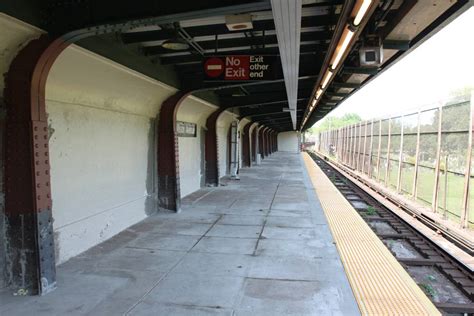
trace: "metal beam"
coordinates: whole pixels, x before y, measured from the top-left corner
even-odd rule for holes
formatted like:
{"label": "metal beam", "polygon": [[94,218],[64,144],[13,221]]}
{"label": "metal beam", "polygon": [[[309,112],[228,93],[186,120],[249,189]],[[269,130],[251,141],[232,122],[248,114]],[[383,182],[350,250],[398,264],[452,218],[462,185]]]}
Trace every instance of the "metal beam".
{"label": "metal beam", "polygon": [[[190,52],[185,55],[170,55],[168,54],[162,57],[159,57],[160,64],[164,65],[175,64],[180,64],[201,63],[203,59],[202,55],[198,55]],[[250,54],[257,55],[275,55],[279,56],[279,50],[277,46],[273,47],[269,47],[252,49],[247,49],[227,50],[219,53],[220,56],[233,55],[246,55]],[[308,44],[302,43],[300,50],[300,55],[313,55],[317,54],[316,52],[323,54],[327,48],[327,44]],[[210,56],[214,55],[214,53],[210,53],[205,56]]]}
{"label": "metal beam", "polygon": [[[279,104],[289,104],[285,94],[268,94],[270,95],[248,96],[237,97],[223,98],[221,100],[222,104],[226,104],[229,107],[249,107],[262,105]],[[308,100],[309,97],[297,99],[297,101]]]}
{"label": "metal beam", "polygon": [[54,1],[44,7],[49,17],[44,27],[50,34],[63,34],[75,30],[79,33],[101,34],[126,31],[141,26],[168,24],[185,20],[204,19],[210,17],[270,10],[271,7],[269,1],[242,0],[239,4],[235,5],[235,1],[229,0],[186,1],[184,6],[177,4],[173,1],[161,1],[157,2],[151,1],[145,1],[146,5],[138,5],[133,1],[124,2],[119,5],[113,0],[105,0],[101,1]]}
{"label": "metal beam", "polygon": [[410,47],[410,41],[404,41],[390,40],[386,40],[384,41],[383,42],[383,49],[387,49],[400,50],[404,51],[409,49]]}
{"label": "metal beam", "polygon": [[329,92],[325,92],[325,96],[330,97],[340,97],[344,98],[348,96],[348,94],[347,93],[343,93]]}
{"label": "metal beam", "polygon": [[332,87],[341,88],[346,88],[355,89],[360,87],[362,85],[358,83],[340,82],[332,82],[331,85]]}
{"label": "metal beam", "polygon": [[378,73],[378,68],[360,67],[350,67],[344,66],[342,70],[342,73],[347,74],[362,74],[373,75]]}
{"label": "metal beam", "polygon": [[[169,39],[175,36],[175,32],[172,30],[164,29],[160,30],[124,33],[121,35],[122,41],[126,44],[153,41],[157,41]],[[248,30],[242,32],[234,31],[229,31],[225,24],[215,24],[211,25],[187,27],[183,27],[188,34],[193,37],[200,37],[231,34],[240,34],[243,36]],[[321,26],[327,26],[331,25],[333,21],[333,17],[328,15],[321,15],[319,16],[308,16],[302,18],[302,32],[306,32],[305,28],[309,28]],[[272,19],[266,20],[253,21],[253,27],[251,31],[252,32],[270,31],[276,29]]]}
{"label": "metal beam", "polygon": [[[199,44],[204,50],[213,51],[217,51],[217,53],[222,53],[221,49],[248,47],[257,46],[269,45],[277,44],[277,35],[266,35],[268,36],[240,37],[242,38],[223,39],[216,41],[214,40],[200,41]],[[319,31],[315,32],[311,32],[301,33],[301,42],[304,46],[306,41],[311,44],[315,44],[314,41],[319,41],[321,44],[330,39],[330,34],[326,31]],[[144,54],[149,56],[170,53],[170,50],[163,48],[160,44],[155,46],[147,46],[143,48]]]}
{"label": "metal beam", "polygon": [[[276,114],[287,113],[289,112],[283,111],[283,106],[267,106],[262,108],[266,110],[267,111],[262,111],[261,109],[253,110],[253,111],[249,109],[241,109],[240,116],[241,114],[241,118],[256,117]],[[297,109],[297,112],[301,112],[304,110],[302,109]]]}

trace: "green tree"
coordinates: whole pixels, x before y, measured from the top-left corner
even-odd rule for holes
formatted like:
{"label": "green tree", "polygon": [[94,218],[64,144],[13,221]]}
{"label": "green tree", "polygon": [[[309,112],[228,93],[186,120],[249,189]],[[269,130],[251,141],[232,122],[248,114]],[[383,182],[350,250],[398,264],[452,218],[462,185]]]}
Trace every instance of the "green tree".
{"label": "green tree", "polygon": [[328,116],[324,118],[322,122],[319,126],[310,128],[308,131],[311,134],[315,134],[319,132],[328,130],[338,128],[356,123],[363,121],[358,114],[354,113],[347,113],[340,117],[332,116]]}

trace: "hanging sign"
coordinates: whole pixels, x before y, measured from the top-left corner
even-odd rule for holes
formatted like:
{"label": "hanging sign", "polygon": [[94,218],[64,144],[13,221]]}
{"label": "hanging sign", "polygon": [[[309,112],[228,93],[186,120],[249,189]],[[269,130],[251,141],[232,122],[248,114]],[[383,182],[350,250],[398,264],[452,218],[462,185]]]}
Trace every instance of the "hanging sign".
{"label": "hanging sign", "polygon": [[177,136],[182,137],[196,137],[196,124],[194,123],[178,121],[176,123],[176,128]]}
{"label": "hanging sign", "polygon": [[278,60],[278,56],[250,55],[234,55],[232,56],[220,56],[208,57],[203,62],[204,72],[206,81],[247,81],[270,80],[275,80],[275,66]]}

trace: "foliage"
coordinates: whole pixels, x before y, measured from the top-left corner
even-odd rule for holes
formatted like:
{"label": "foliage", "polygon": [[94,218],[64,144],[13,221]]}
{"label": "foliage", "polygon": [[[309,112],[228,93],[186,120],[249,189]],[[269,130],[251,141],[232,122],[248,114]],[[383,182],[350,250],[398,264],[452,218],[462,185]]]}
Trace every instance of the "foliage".
{"label": "foliage", "polygon": [[419,285],[422,289],[429,297],[434,298],[436,296],[436,292],[432,285],[428,284],[421,283],[423,284],[419,284]]}
{"label": "foliage", "polygon": [[358,114],[354,113],[347,113],[341,117],[331,116],[324,118],[322,122],[319,126],[310,128],[308,132],[312,134],[315,134],[322,131],[326,131],[332,129],[338,128],[356,123],[361,122],[362,120],[360,116]]}
{"label": "foliage", "polygon": [[374,207],[370,205],[369,205],[366,210],[366,214],[369,216],[372,216],[377,215],[377,214]]}

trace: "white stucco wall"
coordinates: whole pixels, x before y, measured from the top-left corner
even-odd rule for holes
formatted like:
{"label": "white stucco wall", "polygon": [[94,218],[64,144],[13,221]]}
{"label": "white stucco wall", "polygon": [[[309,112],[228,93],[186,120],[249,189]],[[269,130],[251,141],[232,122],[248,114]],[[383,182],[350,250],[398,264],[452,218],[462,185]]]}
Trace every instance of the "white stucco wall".
{"label": "white stucco wall", "polygon": [[[156,140],[155,136],[156,120],[161,103],[177,90],[88,51],[73,45],[64,51],[53,66],[46,87],[46,101],[50,136],[51,178],[54,224],[58,264],[107,239],[144,218],[155,209]],[[218,107],[194,97],[188,97],[178,110],[177,120],[197,123],[197,138],[179,138],[180,173],[181,195],[186,196],[200,188],[202,158],[201,141],[201,128],[205,126],[206,117]],[[24,23],[0,14],[0,73],[7,72],[11,61],[27,40],[38,36],[41,31]],[[227,163],[227,131],[234,115],[225,112],[218,121],[218,129],[221,176],[225,175]],[[4,81],[0,79],[0,97],[3,92]],[[3,200],[0,200],[0,216],[3,210]],[[4,227],[0,224],[0,239]],[[0,257],[0,268],[4,263]],[[4,284],[0,277],[0,287]]]}
{"label": "white stucco wall", "polygon": [[295,152],[295,153],[300,151],[299,146],[299,133],[294,131],[290,131],[288,132],[282,132],[278,134],[278,151],[289,152]]}
{"label": "white stucco wall", "polygon": [[201,178],[201,167],[202,163],[201,159],[203,155],[201,151],[201,142],[206,141],[201,138],[201,129],[205,127],[207,117],[217,108],[209,103],[202,102],[195,98],[188,97],[179,108],[177,115],[177,120],[195,123],[197,124],[196,130],[197,130],[195,138],[189,137],[179,137],[178,141],[179,147],[179,159],[180,163],[179,167],[180,175],[180,185],[181,197],[184,197],[197,190],[200,188]]}
{"label": "white stucco wall", "polygon": [[154,122],[162,101],[175,92],[172,88],[143,76],[111,61],[80,48],[73,46],[62,53],[54,65],[48,78],[46,90],[48,121],[50,128],[51,181],[52,185],[53,212],[58,262],[62,262],[111,237],[131,225],[141,220],[154,211],[156,192],[154,185],[155,171],[155,145]]}
{"label": "white stucco wall", "polygon": [[228,143],[228,134],[231,122],[234,120],[234,115],[228,112],[222,113],[217,122],[218,151],[219,163],[219,172],[220,178],[228,174],[229,164],[229,157],[228,150],[229,152]]}

